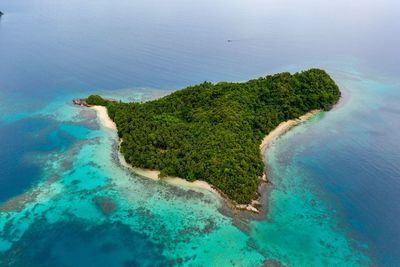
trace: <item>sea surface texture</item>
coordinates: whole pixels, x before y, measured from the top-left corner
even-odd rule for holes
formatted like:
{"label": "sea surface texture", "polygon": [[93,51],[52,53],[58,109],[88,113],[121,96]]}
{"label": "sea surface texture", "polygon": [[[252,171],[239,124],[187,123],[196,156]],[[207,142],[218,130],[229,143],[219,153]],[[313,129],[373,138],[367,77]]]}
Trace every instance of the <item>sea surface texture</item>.
{"label": "sea surface texture", "polygon": [[[0,19],[0,266],[304,266],[400,266],[400,52],[400,4],[396,1],[319,1],[315,0],[260,1],[219,0],[191,1],[134,1],[20,0],[10,1],[0,0],[0,9],[4,14]],[[119,164],[117,134],[99,123],[93,110],[73,106],[70,100],[94,93],[126,101],[144,101],[162,96],[180,88],[205,81],[242,81],[282,71],[294,72],[311,67],[325,68],[340,85],[343,97],[332,111],[320,113],[308,121],[292,129],[272,143],[264,156],[268,163],[267,172],[273,183],[264,191],[264,214],[259,217],[232,213],[213,193],[199,189],[180,187],[139,177]]]}

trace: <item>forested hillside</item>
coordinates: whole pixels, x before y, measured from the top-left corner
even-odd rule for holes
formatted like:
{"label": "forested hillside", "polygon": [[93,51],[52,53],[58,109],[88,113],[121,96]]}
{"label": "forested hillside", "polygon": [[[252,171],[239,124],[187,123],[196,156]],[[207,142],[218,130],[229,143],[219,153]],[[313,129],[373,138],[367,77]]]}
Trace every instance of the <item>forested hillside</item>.
{"label": "forested hillside", "polygon": [[162,98],[144,103],[124,103],[108,101],[94,94],[86,100],[88,104],[106,106],[110,116],[117,124],[118,134],[123,140],[121,150],[127,162],[138,167],[161,170],[161,176],[175,176],[190,180],[204,180],[216,187],[231,199],[239,203],[249,203],[255,196],[259,176],[263,174],[264,167],[259,147],[264,136],[284,121],[296,118],[312,110],[319,109],[328,110],[339,100],[340,92],[336,84],[325,71],[318,69],[312,69],[295,74],[284,73],[268,76],[242,83],[234,83],[222,82],[215,84],[207,82],[180,90]]}

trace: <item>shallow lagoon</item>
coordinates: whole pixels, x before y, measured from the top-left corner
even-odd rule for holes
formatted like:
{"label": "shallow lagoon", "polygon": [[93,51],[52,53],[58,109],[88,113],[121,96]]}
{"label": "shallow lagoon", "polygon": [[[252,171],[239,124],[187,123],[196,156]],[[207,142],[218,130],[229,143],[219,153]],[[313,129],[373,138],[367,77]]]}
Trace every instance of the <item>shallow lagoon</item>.
{"label": "shallow lagoon", "polygon": [[[116,133],[101,127],[87,131],[82,131],[83,124],[89,126],[96,118],[84,114],[92,111],[70,106],[66,103],[63,107],[78,114],[73,123],[80,126],[62,128],[66,135],[78,137],[69,149],[45,155],[41,160],[41,165],[47,164],[45,172],[48,177],[34,187],[32,193],[27,193],[22,201],[5,203],[7,208],[2,212],[4,260],[15,260],[19,264],[18,260],[53,265],[72,260],[69,264],[75,265],[72,255],[84,254],[76,258],[83,267],[95,255],[102,255],[96,265],[119,264],[113,259],[117,255],[121,265],[128,264],[138,257],[151,263],[159,261],[161,266],[171,262],[198,265],[226,265],[253,266],[269,259],[281,261],[290,255],[290,262],[303,265],[311,260],[318,264],[327,259],[323,254],[330,250],[334,254],[343,253],[335,258],[329,258],[330,263],[349,261],[348,256],[356,263],[358,259],[367,260],[353,251],[343,231],[320,215],[325,211],[323,206],[318,209],[309,207],[303,191],[299,196],[295,195],[295,188],[288,194],[295,199],[291,204],[283,200],[274,201],[277,190],[273,194],[269,202],[271,209],[268,215],[268,220],[251,222],[240,217],[232,218],[219,212],[221,205],[217,197],[207,191],[179,188],[138,177],[119,166],[116,151]],[[298,241],[301,237],[305,238],[318,223],[321,233],[311,240]],[[298,251],[299,246],[304,248],[303,241],[312,247],[312,258]],[[298,218],[299,224],[293,225],[292,216],[296,217],[303,212],[304,219]],[[290,180],[294,187],[303,187],[305,182]],[[300,199],[305,207],[291,206]],[[76,248],[79,243],[84,244],[84,250]],[[278,211],[274,217],[275,209],[286,209],[283,213]],[[30,243],[34,240],[36,244],[33,251]],[[119,235],[124,236],[127,240],[120,240]],[[298,256],[292,253],[297,250]],[[79,120],[83,117],[90,119]],[[286,210],[290,207],[294,210]],[[319,253],[321,258],[316,257]]]}

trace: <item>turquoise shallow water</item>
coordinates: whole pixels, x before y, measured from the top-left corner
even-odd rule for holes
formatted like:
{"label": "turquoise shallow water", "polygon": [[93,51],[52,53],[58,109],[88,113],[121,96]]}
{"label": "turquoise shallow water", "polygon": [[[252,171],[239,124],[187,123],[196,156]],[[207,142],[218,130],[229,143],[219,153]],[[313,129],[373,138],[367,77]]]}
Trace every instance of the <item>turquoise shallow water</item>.
{"label": "turquoise shallow water", "polygon": [[[53,266],[63,263],[82,266],[89,264],[99,266],[132,264],[136,262],[148,266],[173,264],[226,266],[230,265],[247,266],[260,265],[265,261],[282,263],[289,266],[328,265],[364,266],[370,263],[368,242],[355,235],[336,209],[341,207],[326,197],[326,192],[303,165],[310,160],[316,160],[314,155],[307,155],[307,150],[318,144],[312,140],[327,125],[347,107],[355,107],[347,103],[331,112],[318,115],[306,123],[293,129],[276,141],[269,149],[267,155],[274,187],[266,203],[269,209],[265,219],[255,221],[236,216],[231,217],[218,212],[223,204],[211,192],[176,187],[138,177],[119,165],[116,149],[117,139],[116,133],[99,125],[93,111],[72,106],[68,98],[44,109],[40,115],[56,120],[60,114],[69,114],[68,118],[60,119],[57,130],[63,134],[48,133],[50,139],[68,136],[74,141],[68,147],[38,156],[32,155],[31,161],[40,161],[40,165],[45,167],[41,181],[30,190],[4,204],[1,216],[3,261],[20,265],[31,263]],[[34,249],[30,244],[36,239]]]}
{"label": "turquoise shallow water", "polygon": [[[0,22],[0,266],[263,266],[400,266],[400,238],[399,234],[400,146],[400,112],[399,53],[398,2],[337,1],[330,3],[315,1],[262,2],[218,1],[189,2],[174,0],[167,4],[150,1],[60,1],[56,4],[48,0],[3,2],[0,6],[5,14]],[[264,206],[268,212],[260,218],[230,214],[214,194],[207,191],[176,187],[138,177],[120,166],[116,149],[116,133],[100,126],[93,111],[71,106],[71,99],[94,93],[126,101],[144,101],[162,96],[175,89],[206,80],[240,81],[279,71],[297,71],[310,67],[324,67],[341,86],[343,98],[332,111],[320,114],[274,141],[267,151],[268,172],[273,184],[267,191]]]}

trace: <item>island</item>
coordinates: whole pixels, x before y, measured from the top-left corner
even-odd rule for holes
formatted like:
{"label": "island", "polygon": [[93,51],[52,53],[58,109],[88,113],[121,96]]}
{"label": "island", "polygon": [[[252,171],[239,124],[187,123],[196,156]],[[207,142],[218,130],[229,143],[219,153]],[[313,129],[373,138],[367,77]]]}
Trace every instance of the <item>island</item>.
{"label": "island", "polygon": [[106,107],[109,116],[116,124],[119,138],[121,139],[120,150],[127,163],[133,166],[148,170],[157,170],[160,177],[179,177],[189,181],[201,180],[207,182],[223,196],[239,207],[246,207],[259,197],[257,190],[258,185],[266,179],[265,170],[266,166],[260,148],[264,147],[269,134],[282,123],[293,120],[320,110],[330,110],[340,97],[340,90],[333,80],[323,69],[311,69],[293,74],[286,72],[238,83],[230,82],[222,82],[216,83],[206,82],[176,91],[162,98],[142,103],[127,103],[109,100],[93,94],[83,101],[84,105]]}

